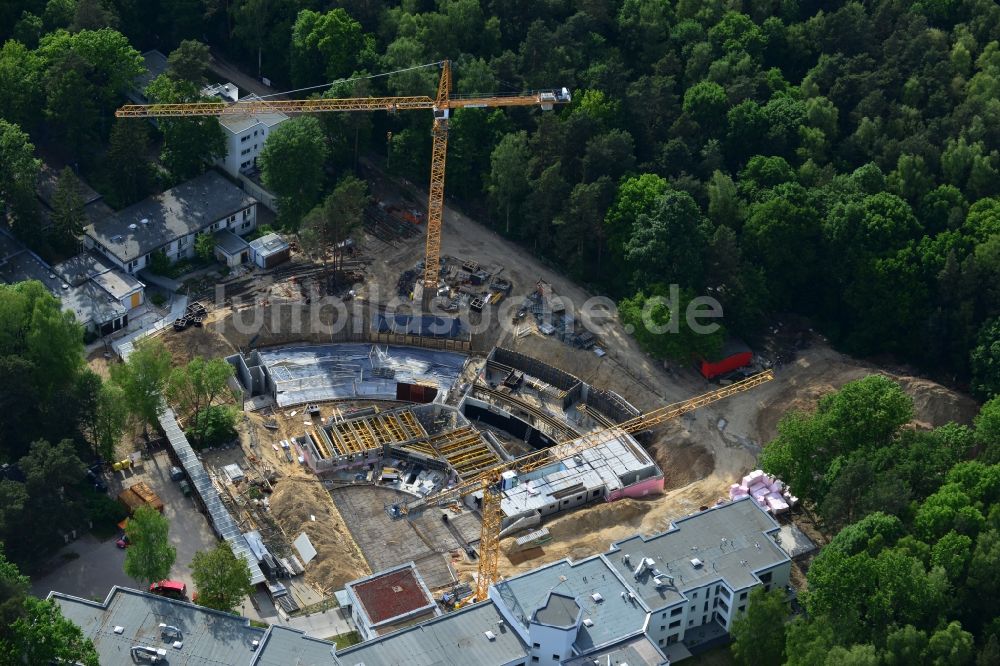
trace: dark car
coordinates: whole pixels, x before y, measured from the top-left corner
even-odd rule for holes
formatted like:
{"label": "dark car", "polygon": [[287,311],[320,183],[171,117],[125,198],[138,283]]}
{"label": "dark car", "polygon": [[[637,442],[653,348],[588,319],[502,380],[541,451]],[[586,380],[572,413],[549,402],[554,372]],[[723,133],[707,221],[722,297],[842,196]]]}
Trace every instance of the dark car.
{"label": "dark car", "polygon": [[91,483],[95,491],[105,493],[108,491],[108,487],[101,476],[100,472],[91,467],[86,473],[87,480]]}

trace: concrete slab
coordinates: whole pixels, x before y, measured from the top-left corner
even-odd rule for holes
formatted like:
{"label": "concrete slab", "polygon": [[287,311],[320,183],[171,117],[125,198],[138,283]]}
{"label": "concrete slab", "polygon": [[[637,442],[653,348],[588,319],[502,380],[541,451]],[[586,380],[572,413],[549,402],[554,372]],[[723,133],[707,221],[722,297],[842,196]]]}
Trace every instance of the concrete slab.
{"label": "concrete slab", "polygon": [[[385,512],[384,506],[410,496],[392,489],[373,486],[359,486],[332,490],[331,494],[352,535],[372,570],[377,572],[412,560],[429,588],[434,589],[454,583],[455,578],[450,566],[450,552],[463,547],[441,520],[441,511],[434,507],[407,519],[391,520]],[[478,543],[481,523],[475,514],[466,512],[459,515],[452,514],[449,519],[467,542]]]}

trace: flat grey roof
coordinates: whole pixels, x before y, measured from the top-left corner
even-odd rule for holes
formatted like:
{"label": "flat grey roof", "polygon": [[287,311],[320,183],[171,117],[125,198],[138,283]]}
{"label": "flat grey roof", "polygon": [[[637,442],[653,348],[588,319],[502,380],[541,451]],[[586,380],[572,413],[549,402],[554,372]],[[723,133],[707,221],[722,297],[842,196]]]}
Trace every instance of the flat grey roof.
{"label": "flat grey roof", "polygon": [[596,650],[580,656],[562,662],[562,666],[593,666],[596,662],[604,666],[630,666],[667,664],[668,660],[662,651],[643,634],[626,640],[604,649]]}
{"label": "flat grey roof", "polygon": [[143,288],[143,283],[118,268],[93,276],[92,280],[115,298],[119,300],[125,298],[134,292]]}
{"label": "flat grey roof", "polygon": [[64,291],[59,296],[63,309],[70,310],[81,324],[92,323],[99,326],[125,315],[127,310],[119,301],[109,295],[93,281],[89,281]]}
{"label": "flat grey roof", "polygon": [[170,242],[201,230],[210,224],[233,214],[253,204],[257,201],[214,171],[210,171],[156,196],[146,199],[85,228],[87,234],[123,262],[130,261],[160,248]]}
{"label": "flat grey roof", "polygon": [[572,597],[561,593],[551,592],[545,604],[536,610],[533,618],[535,622],[555,627],[569,627],[574,626],[580,611],[580,606]]}
{"label": "flat grey roof", "polygon": [[[37,181],[37,195],[50,209],[54,208],[54,199],[58,186],[60,171],[43,162]],[[84,206],[92,203],[100,199],[102,196],[77,176],[77,190]]]}
{"label": "flat grey roof", "polygon": [[[606,556],[607,561],[625,578],[652,610],[679,602],[686,590],[702,587],[717,580],[724,580],[735,592],[760,582],[754,572],[769,568],[789,560],[789,556],[775,544],[769,534],[778,531],[779,525],[750,498],[721,505],[674,522],[670,530],[647,539],[639,535],[614,543]],[[651,572],[647,571],[635,580],[632,572],[643,557],[655,560],[654,568],[674,578],[674,585],[657,589]],[[696,558],[702,562],[697,568],[690,561]],[[622,561],[624,554],[629,554],[629,565]]]}
{"label": "flat grey roof", "polygon": [[[64,616],[82,629],[84,635],[93,641],[102,664],[133,664],[129,651],[134,645],[166,649],[167,662],[173,666],[211,666],[248,664],[253,657],[252,640],[262,640],[265,631],[250,626],[246,618],[215,611],[186,602],[179,601],[115,586],[103,603],[54,592],[49,595],[60,607]],[[176,627],[183,633],[183,647],[177,650],[161,634],[160,623]],[[115,626],[122,626],[122,634],[114,633]]]}
{"label": "flat grey roof", "polygon": [[214,234],[215,246],[226,254],[230,256],[236,255],[248,248],[249,244],[241,237],[228,230],[222,230]]}
{"label": "flat grey roof", "polygon": [[94,252],[84,251],[53,266],[53,271],[66,282],[74,286],[79,285],[96,276],[112,269],[112,264]]}
{"label": "flat grey roof", "polygon": [[[228,114],[218,117],[222,126],[234,134],[239,134],[248,129],[258,124],[262,124],[270,128],[288,119],[288,116],[281,112],[276,111],[267,113],[245,114],[240,115],[236,114]],[[258,101],[262,99],[256,94],[250,94],[240,99],[241,102],[250,101]],[[262,144],[265,137],[261,137]]]}
{"label": "flat grey roof", "polygon": [[63,282],[40,258],[30,251],[24,251],[8,258],[0,268],[0,278],[10,283],[31,280],[38,280],[56,296],[60,296]]}
{"label": "flat grey roof", "polygon": [[272,624],[250,666],[333,666],[335,662],[333,655],[334,645],[330,642],[310,637],[297,630]]}
{"label": "flat grey roof", "polygon": [[[354,666],[359,663],[368,666],[458,666],[504,664],[520,659],[527,659],[527,652],[517,633],[512,628],[498,625],[502,617],[494,604],[489,601],[475,604],[437,618],[337,652],[335,663],[341,666]],[[487,631],[494,632],[493,641],[486,636]]]}
{"label": "flat grey roof", "polygon": [[249,242],[251,247],[258,255],[266,257],[289,248],[288,244],[282,237],[275,233],[270,233]]}
{"label": "flat grey roof", "polygon": [[[598,555],[573,563],[565,559],[497,583],[496,590],[502,600],[512,599],[527,617],[521,618],[517,608],[511,608],[511,613],[526,629],[532,611],[544,605],[552,591],[573,599],[583,610],[583,620],[590,619],[594,625],[581,624],[575,644],[580,651],[587,651],[599,646],[615,642],[642,631],[647,611],[637,602],[627,599],[628,589],[605,560]],[[592,596],[599,594],[599,601]]]}

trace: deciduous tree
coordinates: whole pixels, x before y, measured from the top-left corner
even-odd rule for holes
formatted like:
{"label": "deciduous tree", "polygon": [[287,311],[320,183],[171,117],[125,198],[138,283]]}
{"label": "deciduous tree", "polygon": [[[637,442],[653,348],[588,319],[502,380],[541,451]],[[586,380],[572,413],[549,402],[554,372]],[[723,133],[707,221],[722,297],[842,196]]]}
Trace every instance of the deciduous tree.
{"label": "deciduous tree", "polygon": [[253,593],[250,571],[246,561],[241,557],[235,555],[227,542],[220,542],[213,550],[196,552],[191,564],[192,574],[198,593],[198,604],[207,607],[227,612],[234,612],[244,598]]}
{"label": "deciduous tree", "polygon": [[127,575],[139,581],[147,584],[167,578],[176,558],[176,549],[170,544],[168,536],[169,521],[156,510],[147,506],[141,506],[136,509],[126,525],[125,531],[129,544],[124,562],[124,570]]}
{"label": "deciduous tree", "polygon": [[269,134],[259,158],[264,182],[274,193],[278,199],[279,217],[283,224],[296,229],[302,217],[318,202],[324,183],[323,167],[329,153],[319,121],[313,117],[301,116],[282,123]]}
{"label": "deciduous tree", "polygon": [[135,345],[134,350],[125,363],[112,366],[110,373],[112,382],[122,390],[125,396],[133,421],[144,430],[156,422],[161,402],[171,369],[172,357],[161,342],[146,339]]}
{"label": "deciduous tree", "polygon": [[734,618],[731,632],[733,637],[732,652],[737,662],[749,666],[761,663],[783,663],[786,638],[785,621],[789,614],[784,592],[778,589],[765,593],[762,587],[756,587],[750,592],[746,612]]}

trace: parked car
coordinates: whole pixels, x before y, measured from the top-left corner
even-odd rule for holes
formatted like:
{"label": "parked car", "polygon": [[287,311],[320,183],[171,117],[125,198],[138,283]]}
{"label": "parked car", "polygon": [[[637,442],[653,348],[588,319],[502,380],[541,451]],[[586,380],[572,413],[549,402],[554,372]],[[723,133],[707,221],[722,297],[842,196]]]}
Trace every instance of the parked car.
{"label": "parked car", "polygon": [[127,548],[130,544],[129,538],[126,534],[122,534],[116,541],[116,546],[121,549]]}
{"label": "parked car", "polygon": [[187,600],[187,591],[186,584],[180,581],[172,580],[161,580],[150,585],[149,592],[162,596],[178,599]]}
{"label": "parked car", "polygon": [[191,496],[191,487],[187,480],[181,480],[179,483],[179,488],[184,496]]}
{"label": "parked car", "polygon": [[185,475],[183,469],[177,466],[172,466],[170,469],[170,477],[172,481],[179,481],[183,479]]}
{"label": "parked car", "polygon": [[95,491],[105,493],[108,491],[108,486],[104,481],[100,473],[99,468],[90,467],[86,472],[86,477],[89,483],[91,483]]}

